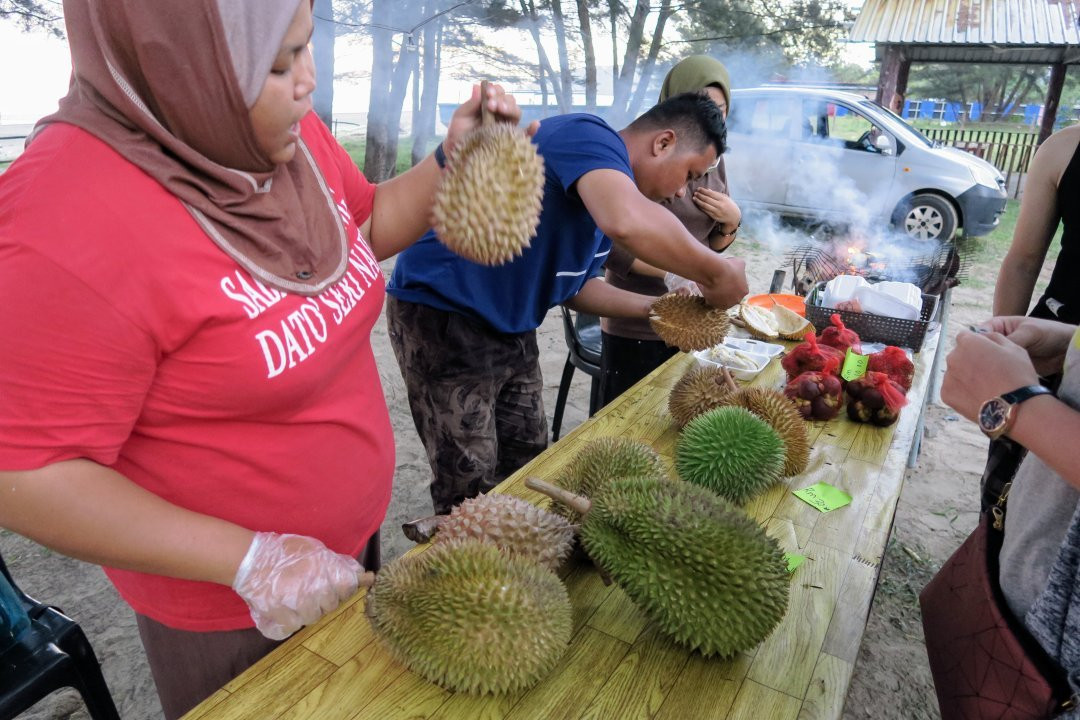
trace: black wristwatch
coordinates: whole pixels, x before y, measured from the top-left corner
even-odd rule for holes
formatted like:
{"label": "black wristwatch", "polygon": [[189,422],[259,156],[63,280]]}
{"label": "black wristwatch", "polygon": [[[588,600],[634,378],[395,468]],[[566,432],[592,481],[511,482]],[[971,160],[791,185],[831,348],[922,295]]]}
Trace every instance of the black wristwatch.
{"label": "black wristwatch", "polygon": [[1053,391],[1041,385],[1032,385],[1023,387],[985,401],[980,407],[977,418],[979,426],[983,433],[993,441],[1010,432],[1016,418],[1015,406],[1033,397],[1040,395],[1054,395]]}
{"label": "black wristwatch", "polygon": [[437,164],[440,169],[445,169],[447,161],[442,141],[436,147],[434,151],[434,158]]}

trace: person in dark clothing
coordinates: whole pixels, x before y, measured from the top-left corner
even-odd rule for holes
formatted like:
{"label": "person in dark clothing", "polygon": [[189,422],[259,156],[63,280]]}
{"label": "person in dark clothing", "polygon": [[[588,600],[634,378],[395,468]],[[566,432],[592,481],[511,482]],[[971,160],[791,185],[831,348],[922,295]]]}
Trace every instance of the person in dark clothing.
{"label": "person in dark clothing", "polygon": [[994,315],[1021,315],[1029,313],[1029,305],[1048,250],[1060,223],[1063,227],[1061,250],[1045,293],[1030,311],[1033,317],[1056,320],[1072,324],[1080,323],[1080,285],[1075,277],[1080,270],[1080,205],[1075,201],[1080,194],[1080,125],[1063,129],[1048,138],[1037,151],[1028,176],[1011,247],[1002,265],[995,288]]}
{"label": "person in dark clothing", "polygon": [[[602,341],[599,405],[603,406],[620,395],[675,353],[677,349],[669,346],[654,333],[647,318],[623,318],[605,317],[601,319]],[[723,252],[734,240],[741,221],[740,209],[727,193],[727,180],[723,156],[714,167],[699,180],[689,182],[683,193],[663,202],[696,240],[716,252]],[[701,92],[714,101],[725,117],[730,103],[730,80],[725,66],[713,57],[699,55],[684,59],[674,66],[665,78],[660,95],[661,102],[671,95],[686,92]],[[659,296],[668,292],[665,272],[641,261],[627,248],[615,243],[605,265],[605,279],[611,286],[652,296]]]}

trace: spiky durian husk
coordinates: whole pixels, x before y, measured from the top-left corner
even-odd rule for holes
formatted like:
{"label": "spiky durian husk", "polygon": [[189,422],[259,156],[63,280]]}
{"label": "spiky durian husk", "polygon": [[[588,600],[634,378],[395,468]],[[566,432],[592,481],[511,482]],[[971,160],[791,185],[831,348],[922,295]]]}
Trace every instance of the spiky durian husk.
{"label": "spiky durian husk", "polygon": [[651,306],[650,324],[653,330],[667,345],[677,347],[684,352],[706,349],[722,342],[730,330],[730,323],[726,311],[709,306],[701,296],[692,296],[669,293],[658,298]]}
{"label": "spiky durian husk", "polygon": [[553,570],[568,556],[574,540],[575,529],[566,518],[547,511],[521,498],[502,494],[488,494],[466,500],[452,510],[439,526],[434,542],[441,544],[472,538],[493,544],[512,554],[532,559]]}
{"label": "spiky durian husk", "polygon": [[676,467],[679,477],[689,482],[705,487],[738,504],[742,504],[780,479],[785,459],[784,444],[778,434],[764,421],[742,407],[728,406],[708,411],[691,421],[682,431],[676,445]]}
{"label": "spiky durian husk", "polygon": [[727,385],[721,368],[712,366],[693,367],[684,374],[673,387],[669,397],[668,409],[680,429],[696,417],[709,410],[728,404],[731,391]]}
{"label": "spiky durian husk", "polygon": [[467,135],[451,153],[436,195],[433,208],[434,228],[439,239],[453,252],[472,261],[486,265],[500,265],[521,254],[529,245],[538,225],[544,186],[543,161],[534,144],[517,129],[505,122],[480,127]]}
{"label": "spiky durian husk", "polygon": [[[576,455],[556,481],[558,485],[577,494],[590,498],[613,479],[640,476],[666,480],[668,476],[662,461],[654,449],[639,441],[620,437],[605,437],[590,441]],[[551,507],[552,511],[575,522],[581,517],[577,512],[557,501],[553,501]]]}
{"label": "spiky durian husk", "polygon": [[455,692],[490,693],[514,692],[530,687],[554,667],[569,644],[571,632],[571,607],[565,587],[553,572],[526,558],[515,557],[492,545],[473,540],[434,545],[424,553],[401,557],[380,570],[367,596],[368,612],[374,630],[397,660],[431,681]]}
{"label": "spiky durian husk", "polygon": [[789,580],[783,551],[747,514],[706,489],[679,482],[660,483],[646,478],[615,480],[597,495],[580,534],[587,552],[665,632],[677,641],[706,655],[728,656],[753,648],[768,636],[784,616],[788,602]]}
{"label": "spiky durian husk", "polygon": [[730,404],[745,408],[769,424],[784,443],[785,457],[782,474],[787,477],[802,473],[808,464],[810,448],[806,423],[794,405],[783,393],[769,388],[755,387],[746,387],[732,394],[729,400]]}

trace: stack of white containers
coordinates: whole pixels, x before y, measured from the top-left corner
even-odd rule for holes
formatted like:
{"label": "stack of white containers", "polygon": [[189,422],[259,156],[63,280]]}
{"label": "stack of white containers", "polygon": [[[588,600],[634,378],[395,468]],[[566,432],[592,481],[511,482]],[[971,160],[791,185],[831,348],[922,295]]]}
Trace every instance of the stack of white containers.
{"label": "stack of white containers", "polygon": [[916,285],[907,282],[885,281],[870,284],[864,277],[853,275],[840,275],[829,281],[825,286],[822,305],[826,307],[836,307],[839,303],[850,300],[856,300],[863,312],[909,320],[919,320],[922,308],[922,293]]}

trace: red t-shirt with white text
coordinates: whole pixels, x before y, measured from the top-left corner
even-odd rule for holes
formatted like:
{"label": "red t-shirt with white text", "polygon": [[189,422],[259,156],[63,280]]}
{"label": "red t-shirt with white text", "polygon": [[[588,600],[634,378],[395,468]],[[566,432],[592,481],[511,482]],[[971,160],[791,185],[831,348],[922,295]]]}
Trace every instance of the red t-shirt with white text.
{"label": "red t-shirt with white text", "polygon": [[[374,190],[313,113],[302,122],[302,136],[329,185],[351,243],[348,273],[315,298],[286,294],[260,283],[213,244],[174,196],[91,134],[65,123],[47,127],[0,181],[0,469],[26,470],[73,458],[87,458],[109,467],[170,502],[256,530],[312,535],[337,552],[357,554],[382,521],[389,501],[394,462],[393,435],[369,338],[384,301],[384,280],[375,256],[357,229],[371,213]],[[175,628],[202,631],[238,629],[253,626],[245,603],[226,586],[106,568],[121,595],[138,612]],[[79,504],[76,495],[56,502]]]}

